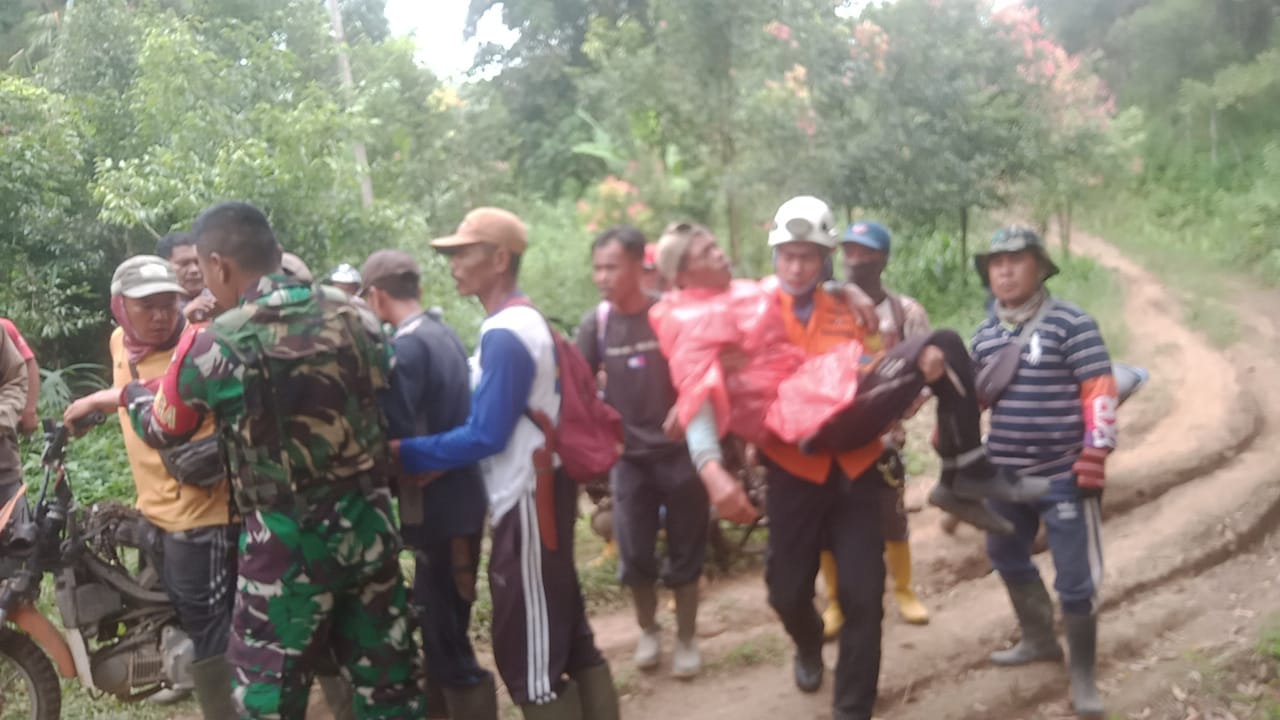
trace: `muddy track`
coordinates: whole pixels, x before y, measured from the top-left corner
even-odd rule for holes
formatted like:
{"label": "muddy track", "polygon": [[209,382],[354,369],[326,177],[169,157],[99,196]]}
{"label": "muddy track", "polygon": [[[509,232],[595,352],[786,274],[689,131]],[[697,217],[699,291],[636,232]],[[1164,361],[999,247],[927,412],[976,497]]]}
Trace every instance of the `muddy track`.
{"label": "muddy track", "polygon": [[[1280,391],[1253,379],[1275,377],[1279,344],[1273,320],[1242,305],[1236,308],[1251,340],[1248,346],[1217,350],[1182,324],[1179,302],[1155,279],[1099,239],[1078,237],[1075,246],[1115,271],[1127,285],[1125,313],[1130,335],[1126,359],[1152,369],[1153,381],[1121,414],[1124,447],[1110,465],[1111,484],[1104,504],[1107,571],[1105,580],[1102,652],[1109,665],[1134,656],[1163,629],[1185,623],[1197,613],[1170,589],[1190,582],[1260,539],[1280,522],[1280,489],[1270,452],[1280,444]],[[977,535],[963,530],[952,538],[937,530],[937,514],[928,510],[912,516],[918,584],[938,591],[926,594],[934,622],[922,630],[886,620],[879,715],[885,718],[1010,718],[1035,716],[1042,702],[1062,696],[1066,683],[1061,668],[1045,667],[998,671],[987,668],[986,653],[1012,636],[1014,625],[1001,583],[988,573]],[[829,686],[815,696],[800,696],[789,683],[790,646],[766,603],[761,579],[742,578],[713,585],[708,591],[702,625],[709,675],[691,684],[676,683],[663,675],[639,675],[629,669],[628,653],[636,633],[624,610],[593,622],[627,694],[623,715],[629,718],[710,718],[829,717]],[[1050,561],[1038,557],[1047,579],[1053,577]],[[1132,609],[1141,604],[1150,610],[1134,618]],[[834,661],[834,648],[826,649],[829,665]]]}

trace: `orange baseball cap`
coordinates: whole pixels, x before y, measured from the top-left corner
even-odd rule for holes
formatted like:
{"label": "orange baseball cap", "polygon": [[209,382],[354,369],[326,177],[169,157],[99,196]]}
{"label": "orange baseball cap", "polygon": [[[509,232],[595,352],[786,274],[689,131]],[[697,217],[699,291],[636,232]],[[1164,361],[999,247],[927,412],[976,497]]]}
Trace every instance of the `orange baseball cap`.
{"label": "orange baseball cap", "polygon": [[506,249],[513,254],[522,254],[527,247],[528,242],[526,225],[515,214],[503,209],[491,207],[480,207],[468,212],[454,234],[430,241],[431,246],[442,251],[474,244],[487,244]]}

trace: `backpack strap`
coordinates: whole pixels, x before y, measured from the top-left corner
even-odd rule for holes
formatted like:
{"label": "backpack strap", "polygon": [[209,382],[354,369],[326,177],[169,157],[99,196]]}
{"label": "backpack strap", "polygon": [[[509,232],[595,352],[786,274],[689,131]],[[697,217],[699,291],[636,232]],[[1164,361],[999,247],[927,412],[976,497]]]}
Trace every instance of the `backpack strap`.
{"label": "backpack strap", "polygon": [[899,343],[905,341],[905,328],[906,316],[905,309],[900,297],[892,293],[886,292],[886,298],[889,303],[890,310],[895,326],[896,342]]}
{"label": "backpack strap", "polygon": [[598,371],[600,367],[603,367],[605,359],[605,340],[607,325],[611,309],[611,304],[607,301],[601,301],[596,307],[595,313],[596,321],[596,341],[598,365],[594,369]]}

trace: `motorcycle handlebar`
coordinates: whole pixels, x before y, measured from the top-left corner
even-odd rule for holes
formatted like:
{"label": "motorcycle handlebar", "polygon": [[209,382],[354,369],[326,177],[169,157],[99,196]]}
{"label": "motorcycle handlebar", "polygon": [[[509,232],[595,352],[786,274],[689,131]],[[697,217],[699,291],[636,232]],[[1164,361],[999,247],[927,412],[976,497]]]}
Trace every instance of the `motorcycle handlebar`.
{"label": "motorcycle handlebar", "polygon": [[[47,465],[61,458],[69,437],[68,427],[55,421],[46,419],[44,422],[46,443],[41,462]],[[76,434],[81,434],[105,422],[107,418],[106,414],[101,411],[94,411],[70,423]]]}

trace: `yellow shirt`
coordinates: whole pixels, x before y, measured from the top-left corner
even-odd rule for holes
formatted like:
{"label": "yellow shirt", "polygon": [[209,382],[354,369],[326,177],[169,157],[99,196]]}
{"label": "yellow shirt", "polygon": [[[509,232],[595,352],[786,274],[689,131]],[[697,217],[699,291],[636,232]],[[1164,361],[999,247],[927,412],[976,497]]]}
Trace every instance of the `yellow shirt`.
{"label": "yellow shirt", "polygon": [[[134,431],[126,410],[122,407],[119,412],[125,445],[134,478],[137,495],[136,508],[151,522],[165,531],[173,532],[214,525],[228,524],[229,520],[229,483],[223,483],[211,490],[187,486],[183,488],[166,470],[157,450],[150,447]],[[133,380],[123,342],[123,329],[117,328],[110,338],[110,349],[113,365],[113,386],[122,388]],[[144,381],[162,377],[169,366],[173,354],[169,351],[157,351],[144,357],[135,365],[139,378]],[[193,439],[206,437],[214,432],[213,419],[209,418]]]}

